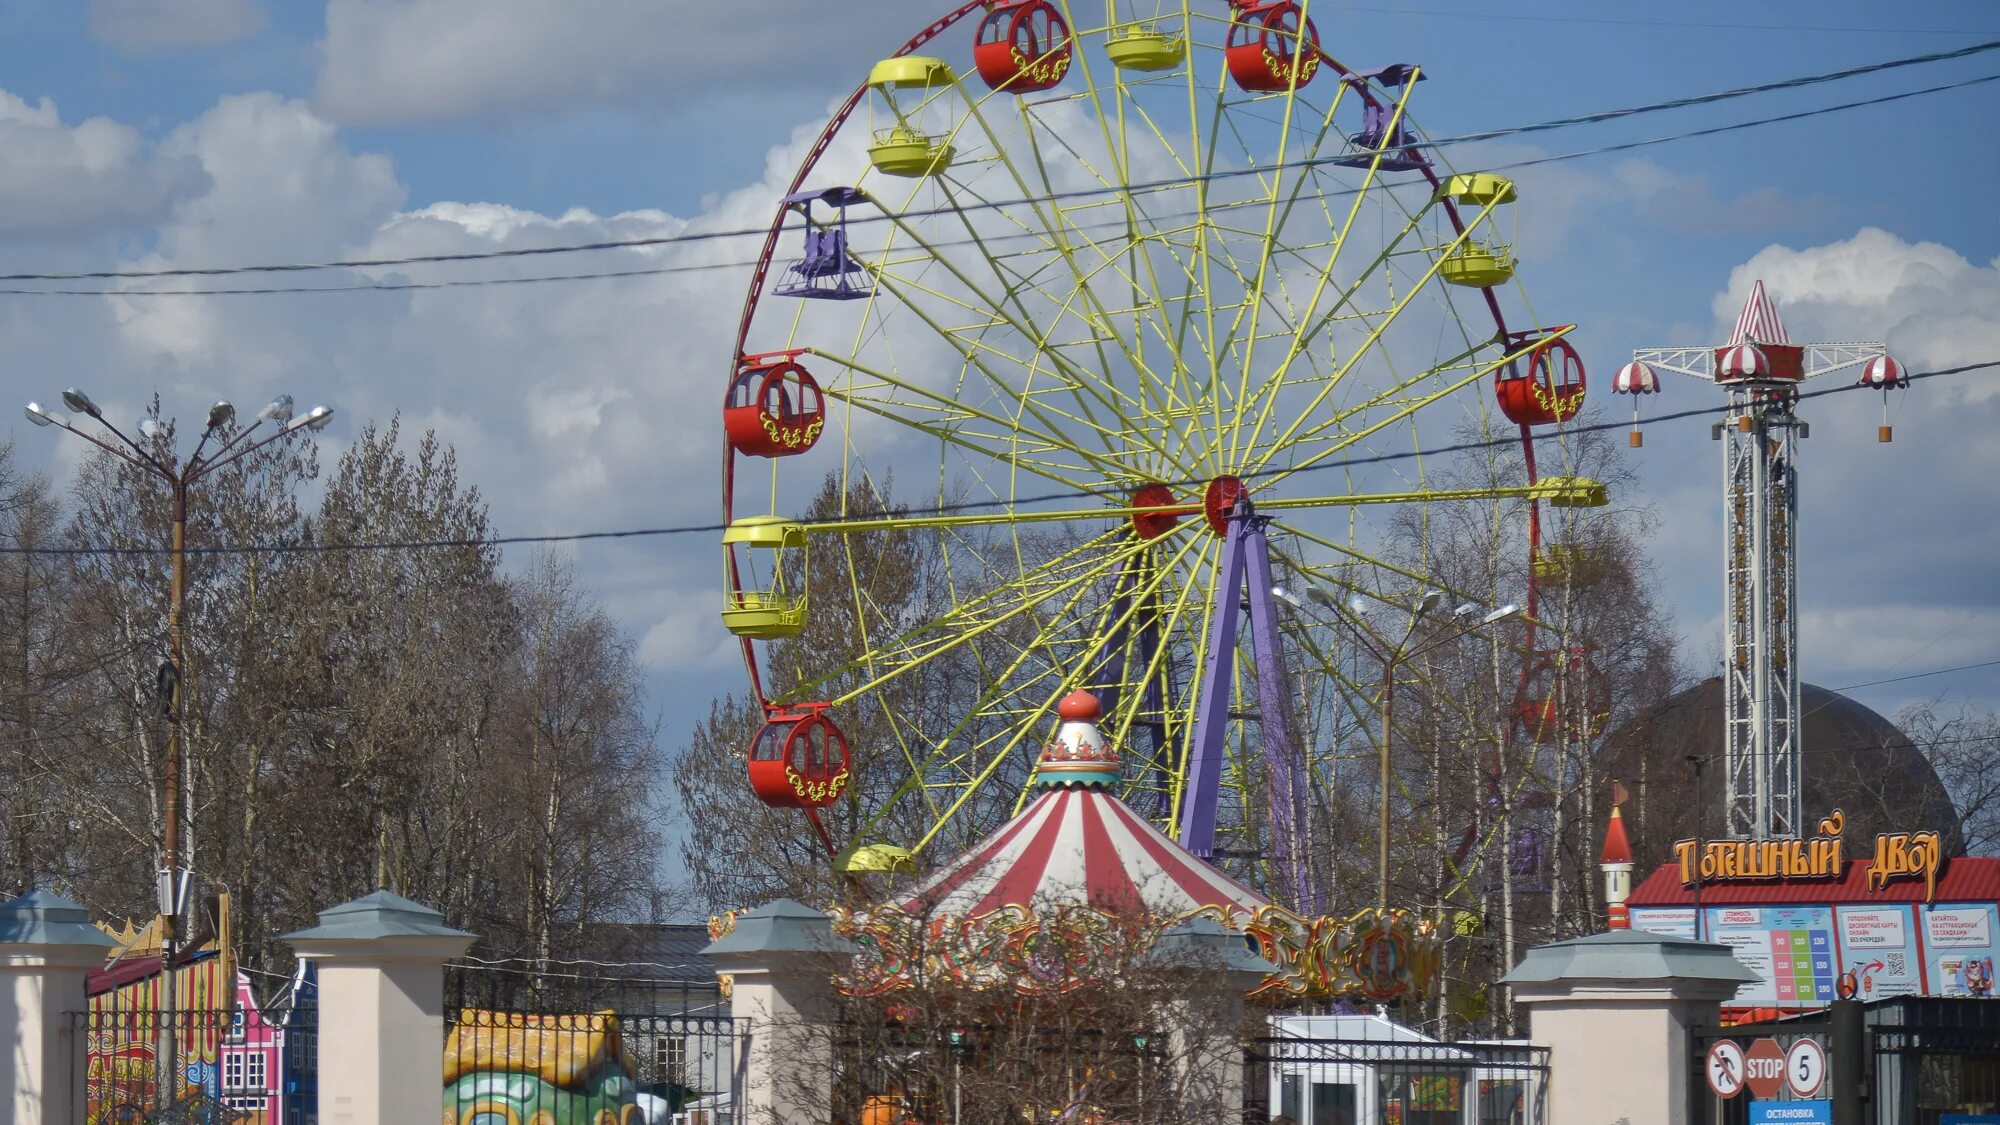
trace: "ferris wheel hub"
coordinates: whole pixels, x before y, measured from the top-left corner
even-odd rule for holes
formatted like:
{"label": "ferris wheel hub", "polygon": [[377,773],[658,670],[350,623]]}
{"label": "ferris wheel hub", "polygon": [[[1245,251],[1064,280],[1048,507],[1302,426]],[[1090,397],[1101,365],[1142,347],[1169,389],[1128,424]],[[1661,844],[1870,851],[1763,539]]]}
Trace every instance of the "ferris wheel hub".
{"label": "ferris wheel hub", "polygon": [[1240,501],[1247,502],[1249,487],[1238,477],[1231,475],[1221,475],[1212,479],[1206,487],[1204,495],[1204,513],[1207,523],[1215,535],[1222,536],[1227,534],[1230,520]]}
{"label": "ferris wheel hub", "polygon": [[1142,486],[1133,493],[1130,506],[1135,509],[1164,509],[1159,511],[1135,511],[1132,517],[1133,527],[1140,538],[1148,540],[1155,539],[1166,533],[1179,523],[1180,513],[1174,509],[1178,500],[1171,488],[1163,483],[1153,482]]}

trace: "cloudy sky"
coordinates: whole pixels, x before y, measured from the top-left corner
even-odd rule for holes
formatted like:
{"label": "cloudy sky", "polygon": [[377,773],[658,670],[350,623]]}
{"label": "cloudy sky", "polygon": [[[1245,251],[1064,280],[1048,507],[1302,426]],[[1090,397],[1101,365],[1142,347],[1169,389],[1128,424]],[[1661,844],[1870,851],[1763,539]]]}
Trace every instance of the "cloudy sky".
{"label": "cloudy sky", "polygon": [[[268,263],[528,247],[761,224],[829,103],[943,6],[914,0],[757,0],[12,0],[0,5],[0,249],[6,273]],[[124,418],[155,392],[184,416],[219,396],[251,404],[281,390],[343,410],[322,440],[336,450],[357,420],[396,412],[453,442],[508,535],[713,521],[718,510],[719,394],[746,271],[737,269],[567,284],[316,295],[194,297],[0,295],[0,389],[21,401],[79,383]],[[1719,339],[1755,277],[1777,296],[1796,340],[1884,339],[1914,371],[2000,358],[2000,230],[1991,188],[2000,174],[2000,83],[1523,171],[1522,276],[1544,321],[1580,323],[1576,338],[1603,381],[1635,346]],[[1313,4],[1323,39],[1350,65],[1421,61],[1430,77],[1411,110],[1434,136],[1505,127],[2000,39],[2000,14],[1988,3],[1706,2],[1628,9],[1563,0],[1484,3]],[[1993,560],[2000,557],[2000,375],[1981,373],[1923,383],[1896,403],[1897,442],[1874,442],[1879,401],[1855,393],[1812,404],[1803,504],[1806,677],[1834,688],[2000,657]],[[711,695],[741,682],[717,618],[718,549],[703,537],[579,546],[578,565],[640,644],[669,736]],[[1718,454],[1702,425],[1657,426],[1633,459],[1643,487],[1622,498],[1655,508],[1660,576],[1699,669],[1717,660]],[[1452,152],[1460,169],[1725,124],[2000,72],[1999,52],[1830,85]],[[306,276],[313,286],[737,262],[741,246],[697,242],[656,250]],[[1939,692],[2000,706],[2000,667],[1856,689],[1880,710]],[[65,480],[82,446],[31,429],[16,414],[10,430],[24,458]],[[1708,388],[1682,381],[1649,410],[1708,404]]]}

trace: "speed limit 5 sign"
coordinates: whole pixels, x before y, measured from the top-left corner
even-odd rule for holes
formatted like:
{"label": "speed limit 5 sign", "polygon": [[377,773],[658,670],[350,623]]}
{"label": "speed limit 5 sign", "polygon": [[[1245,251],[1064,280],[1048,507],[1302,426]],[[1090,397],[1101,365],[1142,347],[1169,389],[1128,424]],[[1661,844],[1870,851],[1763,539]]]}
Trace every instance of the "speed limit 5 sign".
{"label": "speed limit 5 sign", "polygon": [[1824,1050],[1817,1040],[1807,1038],[1794,1042],[1786,1053],[1784,1068],[1787,1085],[1792,1092],[1801,1097],[1810,1097],[1819,1091],[1826,1078],[1827,1062]]}

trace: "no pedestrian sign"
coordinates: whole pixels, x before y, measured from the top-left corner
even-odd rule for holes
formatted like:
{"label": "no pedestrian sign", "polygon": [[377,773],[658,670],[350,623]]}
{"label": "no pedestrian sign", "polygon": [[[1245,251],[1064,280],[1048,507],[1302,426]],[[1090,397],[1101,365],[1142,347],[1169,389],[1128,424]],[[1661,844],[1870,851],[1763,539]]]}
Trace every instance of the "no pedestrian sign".
{"label": "no pedestrian sign", "polygon": [[1748,1125],[1831,1125],[1830,1100],[1797,1101],[1752,1101],[1749,1105]]}
{"label": "no pedestrian sign", "polygon": [[1742,1049],[1735,1041],[1726,1039],[1713,1042],[1708,1050],[1705,1062],[1705,1077],[1710,1088],[1719,1098],[1732,1098],[1743,1090],[1745,1069],[1745,1057]]}

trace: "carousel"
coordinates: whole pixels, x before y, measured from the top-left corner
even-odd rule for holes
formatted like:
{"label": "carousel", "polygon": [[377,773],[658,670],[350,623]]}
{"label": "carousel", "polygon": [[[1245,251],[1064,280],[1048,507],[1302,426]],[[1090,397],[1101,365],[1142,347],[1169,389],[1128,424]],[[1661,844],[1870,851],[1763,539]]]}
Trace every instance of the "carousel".
{"label": "carousel", "polygon": [[[1099,729],[1100,705],[1095,696],[1079,690],[1060,700],[1057,735],[1040,755],[1023,811],[979,843],[917,883],[872,905],[831,909],[836,931],[853,941],[861,953],[841,986],[852,995],[886,995],[918,983],[945,980],[966,989],[1010,988],[1025,994],[1059,992],[1090,976],[1091,960],[1111,960],[1149,946],[1166,930],[1196,919],[1209,919],[1237,932],[1276,968],[1249,995],[1270,1002],[1343,999],[1379,1004],[1426,994],[1433,987],[1441,951],[1436,923],[1400,910],[1369,910],[1347,917],[1307,917],[1274,903],[1190,853],[1124,804],[1118,754]],[[734,915],[724,915],[710,926],[717,938],[734,928]]]}

